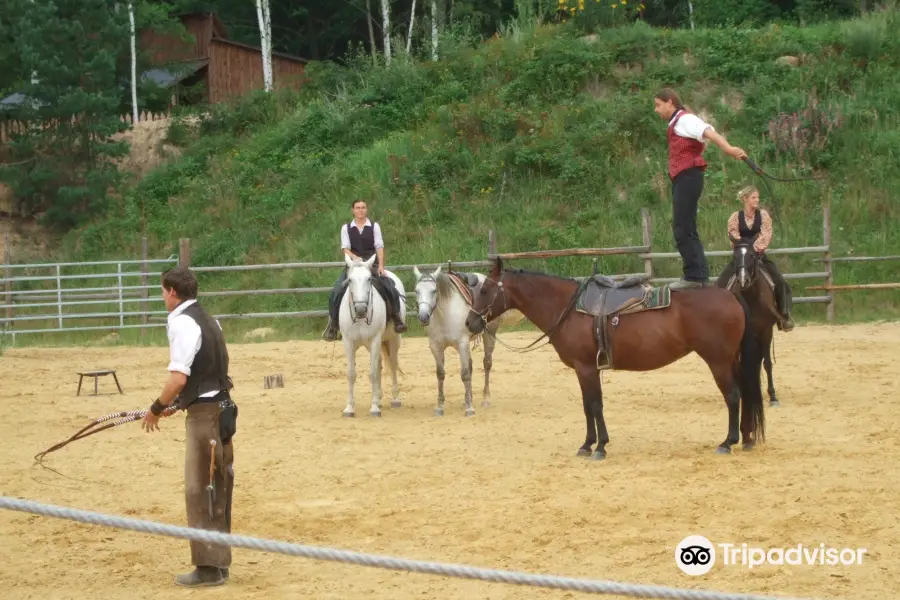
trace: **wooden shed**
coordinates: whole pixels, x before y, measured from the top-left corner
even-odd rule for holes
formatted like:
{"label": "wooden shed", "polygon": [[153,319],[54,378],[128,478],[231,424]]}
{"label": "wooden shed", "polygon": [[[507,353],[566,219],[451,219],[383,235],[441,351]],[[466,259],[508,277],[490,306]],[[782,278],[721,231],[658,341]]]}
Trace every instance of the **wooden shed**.
{"label": "wooden shed", "polygon": [[[225,27],[214,13],[190,13],[177,15],[193,39],[185,41],[176,36],[162,34],[148,30],[141,32],[139,43],[143,51],[148,52],[155,68],[141,75],[164,87],[201,82],[205,84],[205,101],[212,104],[227,101],[264,88],[261,48],[240,43],[229,39]],[[272,52],[273,85],[277,89],[287,88],[298,89],[302,86],[307,60],[282,53]]]}

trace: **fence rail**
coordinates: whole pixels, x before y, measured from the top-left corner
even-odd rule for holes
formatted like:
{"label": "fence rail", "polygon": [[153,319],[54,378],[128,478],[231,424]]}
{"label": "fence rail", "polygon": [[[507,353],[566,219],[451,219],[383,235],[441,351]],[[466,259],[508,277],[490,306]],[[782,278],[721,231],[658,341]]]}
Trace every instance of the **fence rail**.
{"label": "fence rail", "polygon": [[[17,335],[54,332],[111,330],[140,328],[143,336],[145,329],[164,326],[166,311],[150,309],[162,299],[149,296],[150,290],[159,290],[159,285],[147,283],[150,267],[179,264],[190,266],[197,273],[240,272],[302,269],[339,269],[344,267],[344,261],[298,262],[240,265],[191,265],[191,239],[179,239],[179,253],[165,258],[149,258],[145,237],[140,259],[105,260],[101,261],[15,264],[11,262],[8,239],[5,246],[3,287],[5,300],[5,317],[0,318],[1,330],[15,341]],[[652,225],[648,209],[641,209],[641,245],[605,248],[575,248],[499,253],[494,232],[489,232],[486,259],[450,261],[452,268],[476,268],[492,266],[494,259],[519,260],[577,257],[634,256],[643,263],[644,269],[641,273],[608,274],[618,280],[637,275],[647,276],[653,284],[672,283],[676,278],[655,276],[654,262],[680,259],[679,253],[652,251]],[[877,257],[832,257],[829,207],[823,207],[823,243],[817,246],[773,248],[766,251],[771,255],[796,255],[823,254],[811,262],[823,264],[824,270],[784,273],[785,280],[823,280],[823,285],[804,286],[805,290],[827,292],[822,295],[795,295],[793,302],[797,304],[825,304],[827,320],[834,320],[834,291],[869,289],[900,289],[900,283],[862,283],[834,286],[834,263],[897,260],[900,255]],[[322,294],[330,292],[331,286],[204,290],[197,294],[201,297],[223,297]],[[255,319],[325,317],[328,313],[324,309],[271,312],[224,312],[215,316],[220,319]],[[65,287],[64,282],[114,278],[115,285]],[[115,267],[115,271],[63,274],[63,268]],[[66,321],[85,319],[111,320],[109,325],[66,325]],[[12,289],[16,283],[40,284],[47,282],[56,283],[51,289]],[[706,257],[731,257],[731,251],[706,251]],[[414,264],[388,266],[393,272],[412,271]],[[423,270],[449,264],[444,262],[414,265]],[[92,312],[70,312],[76,306],[100,308]],[[40,329],[31,324],[50,320],[55,326]],[[51,309],[38,314],[23,314],[41,308]],[[104,306],[116,305],[117,309],[104,311]],[[13,275],[13,271],[27,270],[24,275]],[[16,323],[29,324],[22,328],[15,328]],[[138,310],[125,310],[138,303]],[[140,277],[140,284],[128,283]],[[411,290],[406,297],[415,297]],[[49,270],[49,275],[39,273]]]}

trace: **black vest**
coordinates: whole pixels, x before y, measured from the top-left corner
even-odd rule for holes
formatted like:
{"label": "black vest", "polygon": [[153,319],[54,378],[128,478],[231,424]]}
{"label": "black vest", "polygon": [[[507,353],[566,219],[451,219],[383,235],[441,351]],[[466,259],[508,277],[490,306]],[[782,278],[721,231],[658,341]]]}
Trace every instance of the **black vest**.
{"label": "black vest", "polygon": [[[367,260],[371,257],[376,254],[374,231],[374,223],[371,225],[365,225],[361,231],[357,228],[353,226],[353,220],[346,225],[350,241],[351,251],[362,259]],[[379,266],[377,256],[373,265],[375,267]]]}
{"label": "black vest", "polygon": [[761,211],[757,209],[752,226],[748,229],[745,223],[745,215],[743,210],[739,211],[739,217],[738,222],[739,234],[742,239],[748,242],[754,242],[760,233],[762,222]]}
{"label": "black vest", "polygon": [[206,392],[230,390],[230,383],[228,375],[229,358],[223,333],[217,323],[197,302],[186,308],[183,313],[194,320],[201,329],[201,345],[193,361],[191,368],[191,373],[188,377],[184,388],[180,394],[180,407],[184,409],[196,401],[204,402],[209,399],[198,397]]}

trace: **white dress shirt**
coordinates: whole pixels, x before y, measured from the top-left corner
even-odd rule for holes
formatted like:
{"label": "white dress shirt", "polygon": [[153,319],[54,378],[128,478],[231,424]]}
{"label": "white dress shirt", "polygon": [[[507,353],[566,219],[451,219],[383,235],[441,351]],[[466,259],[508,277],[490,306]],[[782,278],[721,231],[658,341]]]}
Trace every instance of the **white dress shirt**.
{"label": "white dress shirt", "polygon": [[[194,298],[181,303],[167,317],[167,332],[170,350],[170,362],[167,370],[181,372],[187,376],[191,375],[191,367],[194,359],[201,346],[202,339],[200,326],[190,316],[183,314],[184,309],[197,302]],[[201,397],[208,397],[215,396],[220,391],[213,391],[202,394]],[[221,331],[221,326],[217,319],[217,324]]]}
{"label": "white dress shirt", "polygon": [[679,110],[675,114],[670,121],[670,125],[680,113],[682,115],[675,125],[674,130],[676,134],[682,137],[694,139],[705,144],[708,140],[703,138],[703,134],[707,128],[715,130],[712,126],[696,115]]}
{"label": "white dress shirt", "polygon": [[[341,244],[342,249],[350,249],[351,247],[348,226],[348,224],[344,224],[341,229]],[[384,247],[381,229],[379,224],[375,223],[373,227],[374,240],[376,249],[380,249]],[[351,225],[361,232],[362,230],[356,223],[354,219]],[[371,226],[372,224],[370,220],[366,219],[364,226]]]}

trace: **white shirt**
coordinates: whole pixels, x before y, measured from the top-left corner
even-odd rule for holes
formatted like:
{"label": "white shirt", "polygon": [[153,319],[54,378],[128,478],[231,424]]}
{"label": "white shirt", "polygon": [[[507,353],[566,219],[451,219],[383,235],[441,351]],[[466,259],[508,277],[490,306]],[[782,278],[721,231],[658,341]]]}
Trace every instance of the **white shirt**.
{"label": "white shirt", "polygon": [[[342,249],[350,249],[351,247],[348,226],[348,224],[344,224],[341,229],[341,245]],[[374,240],[376,249],[384,248],[384,245],[380,226],[377,222],[373,227]],[[354,219],[351,225],[361,232],[361,228],[357,225],[355,219]],[[371,221],[367,218],[363,226],[372,226]]]}
{"label": "white shirt", "polygon": [[707,128],[715,130],[712,126],[696,115],[682,111],[677,111],[668,124],[671,124],[680,113],[682,115],[676,124],[674,128],[675,133],[682,137],[695,139],[705,144],[709,140],[702,138],[703,134]]}
{"label": "white shirt", "polygon": [[[191,375],[191,366],[195,357],[201,346],[202,339],[200,326],[190,316],[183,314],[184,309],[197,302],[194,298],[181,303],[167,316],[167,333],[170,349],[170,362],[167,370],[181,372],[187,376]],[[200,397],[210,397],[216,395],[218,391],[203,393]],[[221,326],[217,319],[217,323],[221,331]]]}

